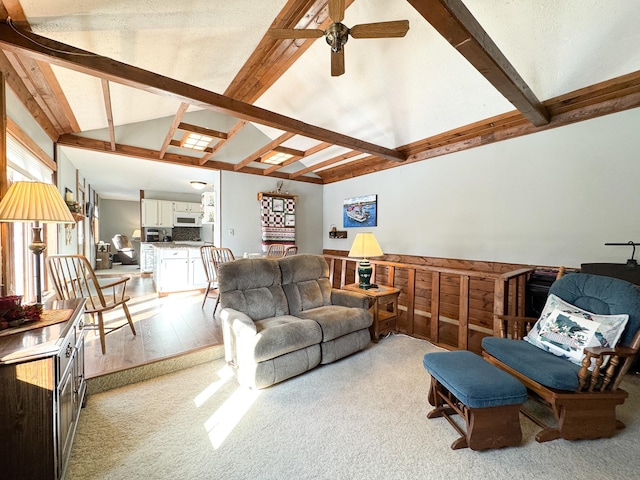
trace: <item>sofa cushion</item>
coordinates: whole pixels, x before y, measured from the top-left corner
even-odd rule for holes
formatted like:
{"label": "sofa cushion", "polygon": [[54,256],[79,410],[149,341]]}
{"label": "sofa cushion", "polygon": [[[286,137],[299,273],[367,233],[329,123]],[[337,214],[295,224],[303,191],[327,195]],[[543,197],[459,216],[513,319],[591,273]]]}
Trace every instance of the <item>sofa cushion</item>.
{"label": "sofa cushion", "polygon": [[578,374],[580,367],[575,364],[543,350],[525,341],[494,337],[485,337],[482,341],[482,346],[485,351],[503,363],[533,380],[547,387],[563,390],[575,391],[579,384]]}
{"label": "sofa cushion", "polygon": [[252,258],[250,259],[241,259],[221,264],[217,267],[218,281],[222,293],[233,290],[244,290],[282,284],[282,277],[280,269],[276,261],[264,258]]}
{"label": "sofa cushion", "polygon": [[302,311],[298,313],[298,317],[313,320],[319,324],[322,330],[322,341],[326,342],[358,330],[369,328],[373,321],[373,315],[367,310],[336,305],[330,305]]}
{"label": "sofa cushion", "polygon": [[218,278],[221,308],[231,308],[244,313],[254,320],[259,320],[280,315],[285,315],[289,313],[287,300],[281,285],[281,276],[279,267],[276,261],[262,258],[257,259],[242,259],[221,264],[218,268]]}
{"label": "sofa cushion", "polygon": [[321,255],[301,254],[296,256],[284,257],[278,260],[282,274],[282,282],[289,306],[289,312],[296,316],[299,312],[331,304],[331,294],[332,288],[328,276],[328,266],[325,259]]}
{"label": "sofa cushion", "polygon": [[253,361],[259,362],[271,359],[321,342],[322,338],[322,332],[319,325],[315,322],[311,320],[307,320],[288,315],[284,315],[275,317],[263,319],[255,322],[257,330],[253,347]]}

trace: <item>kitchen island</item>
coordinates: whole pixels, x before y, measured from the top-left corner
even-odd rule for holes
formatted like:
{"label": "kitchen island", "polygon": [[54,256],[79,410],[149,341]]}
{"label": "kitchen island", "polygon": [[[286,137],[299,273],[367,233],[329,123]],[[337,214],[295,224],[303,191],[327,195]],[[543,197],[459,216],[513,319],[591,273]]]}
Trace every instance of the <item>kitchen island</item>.
{"label": "kitchen island", "polygon": [[154,242],[150,244],[153,248],[153,277],[156,290],[160,296],[165,296],[170,293],[194,290],[205,290],[207,283],[206,276],[200,253],[200,246],[204,245],[204,242],[186,241],[177,241],[173,242]]}

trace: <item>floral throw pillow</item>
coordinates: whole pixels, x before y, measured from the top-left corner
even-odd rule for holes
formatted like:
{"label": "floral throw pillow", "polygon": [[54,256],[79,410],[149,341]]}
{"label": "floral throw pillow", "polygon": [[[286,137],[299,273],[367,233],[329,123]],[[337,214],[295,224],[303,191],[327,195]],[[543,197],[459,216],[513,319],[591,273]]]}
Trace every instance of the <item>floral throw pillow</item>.
{"label": "floral throw pillow", "polygon": [[608,315],[599,315],[588,312],[570,304],[555,295],[550,294],[539,319],[524,339],[533,345],[580,365],[584,356],[583,348],[589,346],[614,347],[621,336],[628,320],[628,314]]}

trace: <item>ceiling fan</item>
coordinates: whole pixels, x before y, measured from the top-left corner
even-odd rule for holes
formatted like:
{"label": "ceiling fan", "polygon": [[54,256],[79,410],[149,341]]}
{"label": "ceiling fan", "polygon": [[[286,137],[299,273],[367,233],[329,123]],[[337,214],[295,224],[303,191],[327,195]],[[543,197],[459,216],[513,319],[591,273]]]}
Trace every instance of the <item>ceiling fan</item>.
{"label": "ceiling fan", "polygon": [[345,73],[344,60],[344,46],[350,34],[352,38],[381,38],[404,37],[409,29],[409,20],[403,20],[354,25],[351,29],[341,23],[344,17],[345,7],[345,0],[328,0],[329,18],[334,22],[325,31],[318,29],[285,29],[271,28],[268,32],[273,39],[319,38],[325,35],[327,43],[331,46],[331,76],[339,76]]}

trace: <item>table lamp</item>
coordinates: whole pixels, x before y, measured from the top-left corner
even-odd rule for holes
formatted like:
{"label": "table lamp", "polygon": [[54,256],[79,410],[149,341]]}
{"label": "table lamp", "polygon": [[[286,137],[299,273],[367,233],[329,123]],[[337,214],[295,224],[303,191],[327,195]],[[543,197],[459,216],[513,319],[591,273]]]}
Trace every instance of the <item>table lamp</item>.
{"label": "table lamp", "polygon": [[362,257],[357,269],[359,280],[359,288],[364,289],[368,289],[372,287],[370,281],[372,274],[372,270],[373,270],[369,261],[366,257],[374,257],[384,255],[373,233],[368,232],[366,233],[358,233],[355,238],[351,248],[348,254],[348,257]]}
{"label": "table lamp", "polygon": [[46,248],[46,244],[42,239],[40,222],[47,223],[76,223],[69,209],[55,185],[38,182],[19,181],[12,184],[0,202],[0,222],[34,222],[32,229],[32,243],[28,246],[35,256],[36,302],[42,303],[41,274],[41,254]]}

